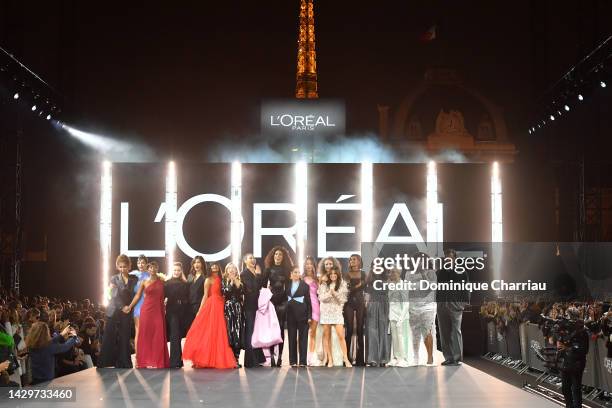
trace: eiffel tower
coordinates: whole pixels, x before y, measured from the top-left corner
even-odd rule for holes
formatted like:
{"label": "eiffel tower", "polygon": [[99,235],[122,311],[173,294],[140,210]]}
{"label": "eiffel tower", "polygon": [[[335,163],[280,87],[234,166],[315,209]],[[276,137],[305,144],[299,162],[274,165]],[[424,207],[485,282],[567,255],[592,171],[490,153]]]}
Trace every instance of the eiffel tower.
{"label": "eiffel tower", "polygon": [[301,0],[299,18],[298,52],[297,57],[296,91],[295,96],[299,99],[318,99],[316,61],[314,22],[314,0]]}

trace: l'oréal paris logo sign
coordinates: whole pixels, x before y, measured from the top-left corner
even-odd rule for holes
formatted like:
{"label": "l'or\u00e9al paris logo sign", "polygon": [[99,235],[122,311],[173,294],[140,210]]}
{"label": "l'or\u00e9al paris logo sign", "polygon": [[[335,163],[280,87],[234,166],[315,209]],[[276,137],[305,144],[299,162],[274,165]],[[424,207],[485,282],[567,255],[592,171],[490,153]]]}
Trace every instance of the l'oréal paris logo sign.
{"label": "l'or\u00e9al paris logo sign", "polygon": [[275,136],[293,138],[304,136],[332,136],[343,135],[345,131],[345,110],[343,101],[331,100],[279,100],[263,101],[261,108],[261,131],[264,136]]}
{"label": "l'or\u00e9al paris logo sign", "polygon": [[304,116],[302,115],[295,115],[288,113],[287,114],[277,115],[270,115],[270,126],[274,127],[279,126],[289,128],[292,130],[298,130],[313,131],[318,127],[334,127],[337,125],[332,122],[328,115],[317,115],[319,116],[311,115]]}

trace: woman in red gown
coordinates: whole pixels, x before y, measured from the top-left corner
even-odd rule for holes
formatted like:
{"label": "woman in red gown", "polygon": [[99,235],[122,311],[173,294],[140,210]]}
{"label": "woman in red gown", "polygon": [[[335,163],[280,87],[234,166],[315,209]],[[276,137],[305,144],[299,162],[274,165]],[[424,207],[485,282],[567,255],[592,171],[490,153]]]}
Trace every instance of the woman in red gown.
{"label": "woman in red gown", "polygon": [[169,358],[166,335],[166,328],[164,308],[164,285],[162,281],[158,276],[158,264],[154,261],[148,264],[148,270],[151,277],[143,282],[130,305],[124,307],[124,312],[129,313],[144,292],[145,296],[141,309],[139,328],[139,335],[137,339],[136,368],[169,368]]}
{"label": "woman in red gown", "polygon": [[237,363],[228,341],[224,311],[224,300],[221,291],[220,265],[215,263],[209,270],[209,275],[204,283],[204,294],[200,308],[186,336],[183,352],[183,359],[192,361],[194,368],[237,368]]}

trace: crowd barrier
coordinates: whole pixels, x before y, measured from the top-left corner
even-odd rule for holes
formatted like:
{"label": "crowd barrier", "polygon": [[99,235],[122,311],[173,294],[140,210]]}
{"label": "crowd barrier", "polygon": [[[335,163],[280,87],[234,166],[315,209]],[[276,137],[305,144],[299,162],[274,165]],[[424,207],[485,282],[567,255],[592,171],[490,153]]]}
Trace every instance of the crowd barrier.
{"label": "crowd barrier", "polygon": [[[502,336],[494,322],[488,322],[487,327],[487,352],[495,353],[518,360],[522,360],[529,367],[545,372],[548,370],[537,356],[535,352],[547,346],[543,335],[538,325],[530,323],[521,323],[511,322],[506,328],[505,332]],[[590,340],[583,380],[584,385],[597,388],[612,393],[612,358],[607,357],[608,353],[604,339]]]}

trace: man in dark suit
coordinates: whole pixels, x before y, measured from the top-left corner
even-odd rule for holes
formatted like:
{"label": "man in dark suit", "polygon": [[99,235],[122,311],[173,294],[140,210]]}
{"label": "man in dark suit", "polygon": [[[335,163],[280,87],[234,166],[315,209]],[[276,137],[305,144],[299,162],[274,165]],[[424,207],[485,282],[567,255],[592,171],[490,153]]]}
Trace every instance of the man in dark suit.
{"label": "man in dark suit", "polygon": [[[463,358],[463,346],[461,329],[462,315],[465,307],[469,302],[469,292],[466,290],[438,290],[436,294],[438,324],[440,332],[441,347],[445,360],[441,365],[448,366],[455,366],[460,365]],[[461,273],[456,272],[454,266],[457,252],[453,249],[446,249],[445,256],[453,259],[453,268],[444,268],[437,271],[437,283],[458,282],[469,282],[467,272]]]}
{"label": "man in dark suit", "polygon": [[299,342],[299,366],[306,366],[307,362],[308,326],[312,315],[312,311],[309,286],[301,279],[299,267],[294,267],[290,275],[291,283],[286,286],[286,294],[288,298],[286,318],[287,316],[287,321],[290,365],[293,367],[297,366],[298,356],[298,340]]}

